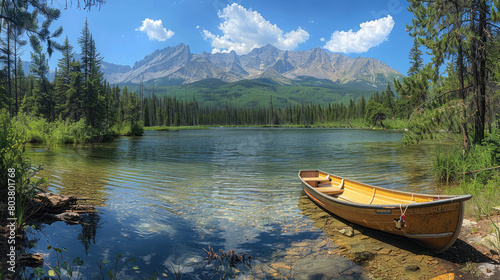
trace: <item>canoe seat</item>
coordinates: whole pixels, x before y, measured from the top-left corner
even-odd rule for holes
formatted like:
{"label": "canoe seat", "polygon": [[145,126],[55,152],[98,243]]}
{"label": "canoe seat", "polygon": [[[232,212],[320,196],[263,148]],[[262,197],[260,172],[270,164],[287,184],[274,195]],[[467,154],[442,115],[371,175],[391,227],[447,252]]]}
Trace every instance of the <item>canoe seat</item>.
{"label": "canoe seat", "polygon": [[306,181],[310,181],[323,182],[321,183],[326,182],[330,182],[330,178],[326,177],[327,178],[323,177],[304,177],[303,180]]}
{"label": "canoe seat", "polygon": [[336,186],[332,186],[332,184],[331,183],[319,185],[318,186],[317,190],[325,194],[330,195],[335,195],[343,193],[344,189],[344,180],[343,178],[340,184]]}
{"label": "canoe seat", "polygon": [[336,187],[331,186],[333,187],[319,187],[315,189],[319,191],[320,192],[329,195],[335,195],[343,193],[344,189],[340,188],[335,186]]}
{"label": "canoe seat", "polygon": [[329,175],[325,177],[319,177],[321,176],[315,177],[303,177],[302,179],[307,182],[306,183],[315,188],[318,187],[320,187],[322,185],[327,186],[331,186],[331,182],[330,175]]}

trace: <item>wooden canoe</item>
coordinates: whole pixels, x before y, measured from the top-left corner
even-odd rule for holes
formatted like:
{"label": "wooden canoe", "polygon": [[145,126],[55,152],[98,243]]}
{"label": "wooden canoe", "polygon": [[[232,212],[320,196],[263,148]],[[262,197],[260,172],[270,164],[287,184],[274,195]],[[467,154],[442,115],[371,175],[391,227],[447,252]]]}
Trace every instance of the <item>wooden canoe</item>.
{"label": "wooden canoe", "polygon": [[316,170],[299,171],[299,176],[305,192],[310,199],[327,211],[346,220],[359,225],[393,234],[404,236],[438,253],[446,250],[456,241],[461,229],[465,201],[470,199],[472,195],[450,196],[430,195],[404,192],[372,186]]}

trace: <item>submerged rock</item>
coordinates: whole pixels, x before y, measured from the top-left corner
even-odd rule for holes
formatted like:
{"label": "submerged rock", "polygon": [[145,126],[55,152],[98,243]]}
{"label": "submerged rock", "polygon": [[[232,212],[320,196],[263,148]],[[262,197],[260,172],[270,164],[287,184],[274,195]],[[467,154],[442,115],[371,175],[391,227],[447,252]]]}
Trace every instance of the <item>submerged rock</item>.
{"label": "submerged rock", "polygon": [[358,263],[359,264],[372,260],[375,256],[375,254],[371,252],[367,251],[359,251],[361,252],[357,252],[353,253],[354,257],[354,262]]}
{"label": "submerged rock", "polygon": [[414,272],[420,270],[420,267],[417,265],[409,265],[405,267],[406,272],[407,271]]}
{"label": "submerged rock", "polygon": [[344,227],[339,230],[340,233],[348,237],[350,237],[354,236],[354,229],[351,227]]}
{"label": "submerged rock", "polygon": [[389,255],[392,251],[392,249],[388,248],[382,248],[384,249],[380,249],[377,253],[379,255]]}
{"label": "submerged rock", "polygon": [[364,279],[362,267],[358,266],[350,260],[337,256],[329,257],[325,256],[323,257],[310,257],[297,260],[293,265],[294,277],[299,280],[320,279]]}

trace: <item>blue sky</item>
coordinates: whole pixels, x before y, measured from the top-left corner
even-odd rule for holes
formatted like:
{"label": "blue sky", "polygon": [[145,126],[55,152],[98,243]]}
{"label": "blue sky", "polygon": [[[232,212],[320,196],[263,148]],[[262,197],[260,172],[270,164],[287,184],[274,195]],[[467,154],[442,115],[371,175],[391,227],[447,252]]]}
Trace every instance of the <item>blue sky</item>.
{"label": "blue sky", "polygon": [[[107,0],[100,10],[94,7],[91,11],[84,11],[71,6],[64,10],[64,0],[54,0],[52,5],[62,10],[62,17],[52,25],[53,30],[62,24],[64,31],[60,43],[67,36],[77,52],[81,51],[76,43],[86,18],[98,50],[105,61],[130,66],[155,50],[184,43],[190,46],[192,53],[227,51],[234,50],[240,54],[246,53],[254,47],[270,43],[281,49],[296,50],[307,50],[318,47],[352,56],[373,57],[386,63],[405,75],[409,67],[409,51],[414,40],[405,32],[406,24],[411,22],[411,15],[407,10],[407,0],[357,0],[343,1],[321,0],[298,1],[266,0],[212,0],[208,1],[196,0],[159,1],[141,0]],[[60,55],[55,53],[49,62],[53,71]],[[29,60],[29,51],[26,50],[24,59]]]}

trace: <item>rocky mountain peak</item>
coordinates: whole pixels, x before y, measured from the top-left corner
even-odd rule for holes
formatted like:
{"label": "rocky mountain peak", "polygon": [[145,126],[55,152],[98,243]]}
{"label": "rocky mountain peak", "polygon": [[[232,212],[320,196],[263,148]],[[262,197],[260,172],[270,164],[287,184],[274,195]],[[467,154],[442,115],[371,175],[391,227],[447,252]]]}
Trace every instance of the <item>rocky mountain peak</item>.
{"label": "rocky mountain peak", "polygon": [[[326,79],[336,82],[364,81],[369,85],[378,86],[374,83],[386,83],[396,76],[402,77],[402,75],[384,63],[372,58],[352,58],[341,54],[329,53],[323,49],[318,47],[305,51],[283,51],[269,44],[255,49],[244,55],[238,55],[234,50],[227,53],[217,53],[213,54],[205,52],[193,55],[189,46],[182,43],[176,46],[172,46],[157,50],[146,56],[141,60],[135,63],[133,67],[103,62],[103,69],[106,79],[112,83],[123,83],[127,82],[138,83],[143,76],[145,81],[155,79],[167,79],[182,83],[189,83],[206,79],[215,78],[227,82],[264,77],[270,79],[279,80],[281,84],[286,83],[286,79],[291,80],[306,76],[321,79]],[[380,75],[387,77],[387,81],[380,79]]]}

